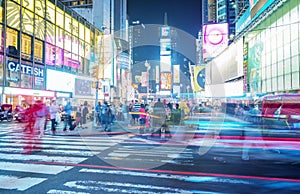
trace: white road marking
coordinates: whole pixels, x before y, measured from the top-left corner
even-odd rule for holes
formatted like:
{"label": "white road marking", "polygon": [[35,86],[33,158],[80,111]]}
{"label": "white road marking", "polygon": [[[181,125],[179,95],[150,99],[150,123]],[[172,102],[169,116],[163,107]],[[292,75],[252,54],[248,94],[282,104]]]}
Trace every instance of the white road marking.
{"label": "white road marking", "polygon": [[67,156],[69,157],[59,156],[54,156],[36,155],[32,155],[14,154],[8,154],[10,155],[0,153],[0,159],[7,160],[18,161],[16,160],[28,161],[32,161],[32,160],[40,162],[54,162],[65,163],[69,163],[76,164],[81,162],[87,159],[88,158],[82,157],[73,157]]}
{"label": "white road marking", "polygon": [[57,190],[54,189],[50,190],[46,193],[49,194],[89,194],[91,193],[81,192],[70,191],[62,190]]}
{"label": "white road marking", "polygon": [[63,171],[66,171],[71,169],[73,167],[68,166],[54,165],[34,164],[26,163],[22,163],[4,162],[0,162],[0,170],[9,171],[29,172],[33,173],[46,174],[57,174]]}
{"label": "white road marking", "polygon": [[110,193],[110,192],[125,193],[130,193],[147,194],[168,193],[181,193],[190,194],[194,193],[211,194],[216,194],[216,192],[209,192],[197,190],[187,190],[171,187],[167,187],[155,186],[147,184],[138,184],[126,183],[99,181],[70,181],[72,182],[67,182],[63,185],[67,186],[71,188],[82,189],[90,191],[104,191]]}
{"label": "white road marking", "polygon": [[235,179],[236,178],[230,178],[203,176],[194,176],[182,175],[168,174],[160,173],[140,172],[132,171],[116,170],[112,170],[92,169],[84,168],[80,170],[79,171],[79,172],[84,173],[93,173],[104,174],[119,175],[132,176],[136,176],[154,178],[174,179],[189,182],[223,182],[235,184],[253,184],[248,181]]}
{"label": "white road marking", "polygon": [[45,178],[40,178],[24,177],[8,176],[0,175],[0,188],[3,189],[15,189],[19,191],[23,191],[46,180]]}

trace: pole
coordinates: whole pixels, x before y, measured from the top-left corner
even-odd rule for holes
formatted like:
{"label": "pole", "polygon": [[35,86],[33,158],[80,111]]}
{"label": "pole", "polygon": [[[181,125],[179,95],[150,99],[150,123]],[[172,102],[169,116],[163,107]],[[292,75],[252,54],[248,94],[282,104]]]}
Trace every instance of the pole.
{"label": "pole", "polygon": [[98,88],[99,82],[97,79],[96,84],[96,89],[95,96],[96,94],[95,102],[94,115],[93,126],[96,127],[97,125],[97,115],[98,117],[97,113],[96,108],[98,104]]}

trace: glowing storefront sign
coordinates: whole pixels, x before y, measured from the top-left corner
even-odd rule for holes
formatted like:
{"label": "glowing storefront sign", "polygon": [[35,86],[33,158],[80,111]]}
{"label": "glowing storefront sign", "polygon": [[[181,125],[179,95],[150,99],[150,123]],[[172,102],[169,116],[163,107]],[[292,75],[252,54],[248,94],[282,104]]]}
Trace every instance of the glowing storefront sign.
{"label": "glowing storefront sign", "polygon": [[33,67],[29,65],[21,64],[21,65],[18,63],[12,61],[8,61],[7,66],[9,71],[14,72],[20,72],[21,70],[21,73],[29,75],[32,75],[40,77],[44,77],[44,72],[43,68],[37,67]]}
{"label": "glowing storefront sign", "polygon": [[9,87],[5,87],[4,93],[6,94],[13,95],[26,95],[30,96],[35,95],[33,96],[50,97],[55,97],[55,92],[51,91],[34,90],[30,89],[16,88]]}

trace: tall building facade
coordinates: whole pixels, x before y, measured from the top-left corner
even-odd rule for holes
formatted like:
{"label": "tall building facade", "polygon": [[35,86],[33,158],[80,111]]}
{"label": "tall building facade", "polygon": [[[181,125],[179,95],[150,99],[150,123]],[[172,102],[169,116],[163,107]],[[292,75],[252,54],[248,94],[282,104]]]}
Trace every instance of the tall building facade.
{"label": "tall building facade", "polygon": [[239,32],[236,37],[233,43],[229,45],[226,49],[206,65],[206,92],[208,97],[236,100],[253,100],[267,94],[288,93],[300,93],[300,71],[299,67],[300,61],[300,32],[300,28],[299,15],[300,5],[299,1],[287,0],[271,0],[267,1],[259,0],[257,1],[250,1],[250,5],[243,5],[239,8],[240,12],[239,16],[236,22],[236,28]]}
{"label": "tall building facade", "polygon": [[[105,34],[105,39],[102,45],[102,49],[104,53],[103,60],[104,66],[108,66],[110,68],[101,69],[101,72],[105,72],[104,73],[102,81],[106,86],[108,84],[110,88],[109,93],[110,97],[116,99],[118,95],[123,99],[129,98],[130,89],[127,89],[126,85],[131,85],[129,66],[128,32],[127,9],[127,0],[104,0],[98,1],[86,0],[84,1],[66,0],[62,3],[70,7],[85,18],[94,25]],[[127,79],[123,80],[124,76]]]}
{"label": "tall building facade", "polygon": [[0,9],[1,16],[0,21],[1,38],[0,61],[0,84],[2,87],[1,102],[15,105],[40,99],[44,101],[54,98],[73,98],[75,103],[81,103],[81,99],[93,101],[94,95],[92,88],[92,83],[93,79],[91,69],[100,62],[100,43],[102,32],[75,12],[56,0],[27,0],[25,1],[15,0],[2,1]]}

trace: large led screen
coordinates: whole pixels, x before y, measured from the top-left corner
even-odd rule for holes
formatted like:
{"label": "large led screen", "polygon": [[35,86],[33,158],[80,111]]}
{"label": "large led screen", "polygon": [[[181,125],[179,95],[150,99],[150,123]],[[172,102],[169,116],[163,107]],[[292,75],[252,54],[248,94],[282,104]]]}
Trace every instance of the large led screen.
{"label": "large led screen", "polygon": [[75,75],[72,74],[59,71],[51,70],[52,69],[47,69],[47,84],[46,86],[47,90],[59,91],[72,92],[74,91],[75,81]]}
{"label": "large led screen", "polygon": [[227,47],[228,43],[228,23],[221,23],[217,24],[213,24],[205,25],[203,27],[203,55],[204,59],[206,59],[217,56],[220,53]]}
{"label": "large led screen", "polygon": [[160,78],[160,89],[163,90],[171,90],[172,88],[172,74],[169,72],[162,72]]}

